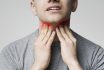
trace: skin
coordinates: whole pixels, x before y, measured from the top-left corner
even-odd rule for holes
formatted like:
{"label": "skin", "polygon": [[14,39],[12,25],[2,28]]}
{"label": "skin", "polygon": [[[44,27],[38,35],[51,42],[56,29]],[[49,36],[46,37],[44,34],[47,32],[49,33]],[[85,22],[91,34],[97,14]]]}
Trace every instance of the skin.
{"label": "skin", "polygon": [[[48,66],[50,61],[51,55],[51,46],[53,41],[60,41],[61,52],[62,58],[64,62],[68,66],[70,70],[82,70],[82,69],[77,59],[76,50],[77,46],[76,48],[76,42],[77,42],[75,38],[72,34],[69,27],[68,27],[70,24],[70,17],[71,12],[74,12],[76,10],[77,6],[77,0],[30,0],[30,6],[34,14],[34,15],[38,16],[40,22],[39,25],[40,25],[39,30],[39,36],[38,36],[36,41],[34,43],[35,48],[34,46],[34,48],[35,52],[34,50],[35,56],[35,61],[31,68],[31,70],[45,70]],[[61,5],[62,9],[57,13],[47,12],[46,9],[50,6],[54,5],[55,4]],[[55,24],[53,27],[52,22],[55,22]],[[69,21],[65,22],[64,22],[65,20],[69,20]]]}

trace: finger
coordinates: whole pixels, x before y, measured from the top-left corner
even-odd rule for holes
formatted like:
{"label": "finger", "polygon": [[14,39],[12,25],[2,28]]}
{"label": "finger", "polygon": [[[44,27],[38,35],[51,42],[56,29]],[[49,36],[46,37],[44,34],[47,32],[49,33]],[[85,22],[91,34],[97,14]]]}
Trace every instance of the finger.
{"label": "finger", "polygon": [[41,32],[39,36],[38,40],[41,41],[43,40],[48,30],[48,26],[45,24],[44,24]]}
{"label": "finger", "polygon": [[65,26],[65,30],[68,36],[74,43],[75,44],[76,44],[76,40],[71,31],[72,30],[69,30],[67,26]]}
{"label": "finger", "polygon": [[50,47],[54,39],[55,35],[55,31],[53,31],[49,39],[48,40],[47,44],[45,45],[48,47]]}
{"label": "finger", "polygon": [[45,34],[43,35],[47,34],[48,29],[48,25],[44,24],[43,34]]}
{"label": "finger", "polygon": [[44,25],[45,24],[41,23],[40,24],[40,25],[39,33],[40,35],[43,30]]}
{"label": "finger", "polygon": [[64,39],[60,32],[58,28],[56,28],[56,32],[58,37],[61,42],[65,40]]}
{"label": "finger", "polygon": [[70,29],[69,30],[67,26],[65,26],[65,30],[69,37],[70,37],[73,41],[74,37]]}
{"label": "finger", "polygon": [[65,40],[68,40],[69,39],[68,36],[63,28],[60,26],[59,28],[61,33]]}
{"label": "finger", "polygon": [[43,40],[44,44],[46,44],[50,36],[52,31],[51,27],[49,27],[49,29],[44,39]]}
{"label": "finger", "polygon": [[46,25],[42,24],[41,25],[39,30],[39,34],[40,36],[43,32],[44,26]]}

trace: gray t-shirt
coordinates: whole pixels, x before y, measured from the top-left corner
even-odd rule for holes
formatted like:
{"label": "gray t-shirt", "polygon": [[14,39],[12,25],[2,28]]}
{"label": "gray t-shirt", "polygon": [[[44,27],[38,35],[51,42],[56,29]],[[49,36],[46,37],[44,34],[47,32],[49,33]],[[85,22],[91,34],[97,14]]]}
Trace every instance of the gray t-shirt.
{"label": "gray t-shirt", "polygon": [[[4,48],[0,54],[0,70],[30,70],[31,67],[35,60],[34,49],[35,46],[34,45],[35,40],[37,39],[38,33],[39,30],[36,30],[35,32],[21,39],[11,43]],[[104,70],[104,52],[103,48],[102,48],[99,46],[86,39],[82,37],[76,33],[72,31],[72,32],[74,36],[77,40],[77,54],[78,60],[83,69],[84,70]],[[53,42],[52,47],[51,45],[52,49],[52,57],[49,65],[47,69],[48,70],[68,70],[68,68],[66,64],[64,64],[64,63],[61,56],[60,49],[60,43],[58,42]]]}

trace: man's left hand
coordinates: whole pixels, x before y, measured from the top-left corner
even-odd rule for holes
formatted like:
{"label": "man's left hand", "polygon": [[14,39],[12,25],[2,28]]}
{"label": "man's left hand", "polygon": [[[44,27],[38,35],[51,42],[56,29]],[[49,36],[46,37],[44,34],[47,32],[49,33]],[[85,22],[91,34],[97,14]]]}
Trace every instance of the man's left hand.
{"label": "man's left hand", "polygon": [[[77,70],[82,70],[81,69],[81,68],[77,59],[76,48],[77,48],[76,45],[76,40],[72,34],[70,30],[67,26],[62,27],[61,25],[59,28],[56,28],[56,32],[61,44],[61,52],[62,58],[65,64],[67,64],[70,69],[70,70],[74,70],[74,68],[77,68]],[[78,68],[79,68],[80,69],[78,69]]]}

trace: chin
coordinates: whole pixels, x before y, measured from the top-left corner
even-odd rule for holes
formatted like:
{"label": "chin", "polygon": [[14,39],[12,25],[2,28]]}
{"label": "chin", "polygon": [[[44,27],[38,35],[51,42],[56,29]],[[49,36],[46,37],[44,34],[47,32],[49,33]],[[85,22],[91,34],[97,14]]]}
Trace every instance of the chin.
{"label": "chin", "polygon": [[61,15],[49,15],[45,17],[46,18],[41,19],[42,22],[48,25],[53,27],[53,29],[54,29],[62,24],[63,21],[66,21],[65,17]]}
{"label": "chin", "polygon": [[50,22],[56,22],[57,23],[61,21],[62,19],[62,17],[57,16],[53,16],[46,19]]}

